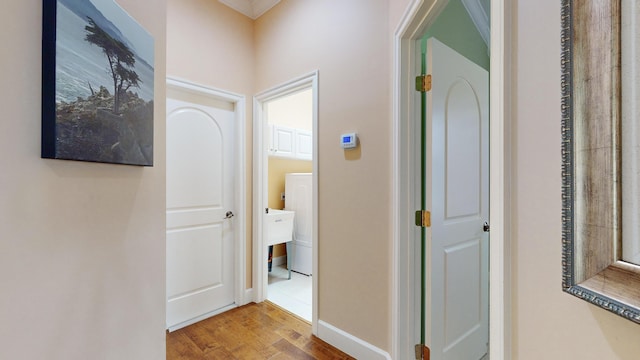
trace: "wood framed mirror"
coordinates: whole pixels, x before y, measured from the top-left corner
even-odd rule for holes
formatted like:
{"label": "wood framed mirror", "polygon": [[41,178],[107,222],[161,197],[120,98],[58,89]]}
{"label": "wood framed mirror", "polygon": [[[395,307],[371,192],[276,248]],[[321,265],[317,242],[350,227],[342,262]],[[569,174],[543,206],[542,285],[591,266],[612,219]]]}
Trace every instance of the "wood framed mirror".
{"label": "wood framed mirror", "polygon": [[622,123],[640,123],[640,96],[635,95],[635,87],[640,77],[635,75],[635,63],[640,68],[640,55],[623,53],[634,47],[622,46],[623,41],[635,41],[636,34],[630,39],[623,39],[623,33],[639,25],[627,24],[621,15],[640,20],[640,12],[634,10],[625,14],[624,6],[636,7],[634,0],[591,1],[573,0],[562,0],[562,60],[562,163],[563,229],[562,240],[563,290],[586,301],[640,324],[640,265],[623,260],[623,241],[640,242],[627,227],[640,228],[640,216],[623,217],[623,213],[632,216],[627,199],[640,203],[639,192],[629,190],[622,183],[640,185],[640,173],[622,172],[629,167],[622,161],[629,154],[622,149],[640,148],[640,137],[630,139]]}

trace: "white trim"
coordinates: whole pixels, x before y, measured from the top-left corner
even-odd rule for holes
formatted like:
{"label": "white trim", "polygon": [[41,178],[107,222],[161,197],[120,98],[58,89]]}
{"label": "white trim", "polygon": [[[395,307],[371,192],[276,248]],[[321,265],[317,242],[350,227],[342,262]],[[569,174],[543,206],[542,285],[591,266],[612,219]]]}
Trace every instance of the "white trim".
{"label": "white trim", "polygon": [[233,104],[236,119],[235,134],[235,160],[234,170],[235,180],[234,213],[235,237],[234,241],[235,247],[234,252],[235,256],[234,283],[234,299],[235,305],[240,306],[249,303],[252,299],[245,297],[246,281],[246,216],[247,212],[246,205],[246,172],[244,168],[246,161],[246,117],[245,113],[246,105],[245,96],[227,91],[194,83],[186,80],[168,76],[166,80],[167,87],[203,95]]}
{"label": "white trim", "polygon": [[254,292],[253,288],[248,288],[250,289],[246,289],[244,293],[245,305],[253,301],[254,297]]}
{"label": "white trim", "polygon": [[[447,0],[413,0],[407,9],[395,34],[393,112],[393,185],[392,202],[393,224],[393,292],[391,302],[392,326],[392,341],[391,348],[394,359],[413,358],[413,345],[419,341],[419,326],[415,320],[416,309],[420,309],[414,291],[418,280],[416,272],[417,261],[414,257],[418,232],[412,222],[412,212],[417,209],[414,195],[420,186],[416,176],[416,139],[413,119],[419,116],[419,97],[413,90],[414,77],[419,69],[418,42],[446,4]],[[490,213],[491,225],[490,262],[490,359],[510,359],[510,258],[509,246],[510,162],[511,145],[509,140],[510,88],[510,51],[511,15],[509,2],[505,0],[491,0],[491,4],[490,87]]]}
{"label": "white trim", "polygon": [[357,359],[378,360],[392,360],[391,356],[386,352],[365,341],[350,334],[325,322],[320,320],[318,323],[318,336],[324,341]]}
{"label": "white trim", "polygon": [[318,246],[319,242],[319,184],[318,180],[319,168],[319,147],[318,143],[319,125],[319,73],[316,69],[311,75],[311,79],[313,103],[313,120],[312,129],[313,133],[312,155],[313,159],[312,168],[313,173],[312,178],[312,190],[313,212],[312,233],[315,240],[312,244],[312,268],[314,276],[312,278],[312,334],[318,334],[318,325],[319,315],[318,311],[319,297],[319,287],[318,282],[320,277],[319,268],[319,250]]}
{"label": "white trim", "polygon": [[268,276],[266,266],[266,246],[263,246],[262,231],[263,226],[262,215],[268,203],[267,195],[268,163],[267,149],[265,143],[266,126],[263,111],[263,104],[269,101],[307,88],[312,88],[313,106],[313,165],[312,186],[313,190],[312,205],[313,216],[312,233],[314,239],[312,253],[313,262],[312,267],[313,274],[312,281],[312,333],[317,335],[318,309],[318,240],[318,112],[318,81],[319,73],[317,70],[254,95],[253,104],[254,115],[253,124],[253,146],[254,150],[253,185],[253,257],[254,301],[259,302],[266,300],[266,289],[268,282]]}
{"label": "white trim", "polygon": [[491,24],[490,93],[490,220],[491,227],[490,240],[490,359],[511,359],[511,324],[510,320],[511,310],[511,295],[510,212],[511,156],[512,148],[510,139],[511,91],[511,2],[506,0],[491,0]]}
{"label": "white trim", "polygon": [[415,200],[410,197],[412,184],[416,182],[410,169],[416,169],[413,153],[409,150],[415,147],[410,134],[415,133],[414,122],[408,121],[410,109],[415,106],[415,96],[405,84],[410,81],[411,75],[410,69],[414,68],[415,41],[404,39],[401,34],[408,31],[409,24],[413,23],[422,1],[413,1],[411,7],[406,11],[395,35],[394,50],[394,63],[393,120],[392,159],[392,216],[393,236],[392,276],[393,290],[391,304],[392,322],[391,326],[392,338],[391,351],[394,359],[411,358],[410,350],[419,340],[416,336],[416,329],[413,317],[417,310],[412,290],[416,285],[416,275],[412,268],[411,254],[417,253],[415,228],[410,225],[411,214],[410,209],[415,208]]}

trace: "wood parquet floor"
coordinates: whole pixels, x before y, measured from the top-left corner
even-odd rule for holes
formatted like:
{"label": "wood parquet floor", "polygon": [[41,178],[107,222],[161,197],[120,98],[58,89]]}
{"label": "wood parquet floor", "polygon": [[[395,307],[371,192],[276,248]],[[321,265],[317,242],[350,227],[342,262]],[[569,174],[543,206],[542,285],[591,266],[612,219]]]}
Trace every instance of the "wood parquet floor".
{"label": "wood parquet floor", "polygon": [[213,359],[227,360],[296,359],[315,359],[320,360],[343,359],[354,359],[311,334],[311,325],[268,302],[258,304],[252,303],[226,312],[173,332],[167,334],[167,360],[208,360]]}

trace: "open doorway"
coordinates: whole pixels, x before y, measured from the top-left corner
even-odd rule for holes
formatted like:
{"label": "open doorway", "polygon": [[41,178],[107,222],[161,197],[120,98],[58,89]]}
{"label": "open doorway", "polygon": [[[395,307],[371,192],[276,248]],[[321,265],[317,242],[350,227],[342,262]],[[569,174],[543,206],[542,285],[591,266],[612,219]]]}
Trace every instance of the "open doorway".
{"label": "open doorway", "polygon": [[[448,2],[439,0],[422,1],[414,1],[405,14],[396,36],[397,51],[395,76],[398,92],[394,95],[395,113],[394,130],[395,148],[394,167],[394,222],[395,232],[394,251],[395,257],[394,276],[397,292],[393,300],[393,309],[395,318],[393,351],[394,357],[407,358],[415,356],[414,347],[419,341],[420,327],[418,316],[420,304],[415,301],[415,292],[419,290],[420,259],[414,255],[419,252],[420,241],[412,241],[420,237],[420,230],[414,223],[414,211],[419,208],[420,174],[420,150],[419,123],[415,120],[421,116],[421,95],[416,92],[414,78],[420,71],[422,37],[434,23]],[[464,2],[490,8],[491,26],[489,41],[491,71],[490,76],[490,196],[491,240],[489,248],[490,267],[489,312],[490,334],[489,356],[494,359],[508,358],[510,339],[509,331],[510,327],[509,245],[508,241],[509,219],[510,143],[506,135],[509,131],[508,115],[511,110],[510,101],[511,78],[510,73],[511,51],[510,47],[511,9],[509,2],[502,0],[474,0]]]}
{"label": "open doorway", "polygon": [[[489,160],[489,58],[488,39],[482,34],[488,34],[488,22],[483,22],[489,9],[483,8],[480,2],[464,0],[449,0],[421,39],[420,73],[431,80],[431,84],[420,90],[421,114],[419,147],[413,150],[420,154],[420,208],[430,214],[430,224],[423,224],[420,233],[421,273],[421,331],[419,344],[428,345],[432,359],[456,358],[474,360],[485,359],[489,351]],[[471,7],[472,2],[481,6]]]}
{"label": "open doorway", "polygon": [[257,302],[268,300],[299,317],[313,324],[315,330],[317,289],[317,135],[317,71],[259,94],[254,99],[254,280],[255,298]]}
{"label": "open doorway", "polygon": [[[312,184],[313,156],[312,152],[313,98],[312,88],[306,88],[264,103],[264,114],[267,125],[268,181],[268,207],[271,214],[276,210],[292,212],[286,237],[281,239],[272,239],[272,232],[267,231],[265,237],[268,244],[268,282],[266,299],[309,322],[312,322],[312,215]],[[267,219],[266,228],[271,229],[271,223]],[[287,224],[287,218],[277,219],[273,222],[281,220]],[[285,240],[291,240],[284,243],[278,243]]]}

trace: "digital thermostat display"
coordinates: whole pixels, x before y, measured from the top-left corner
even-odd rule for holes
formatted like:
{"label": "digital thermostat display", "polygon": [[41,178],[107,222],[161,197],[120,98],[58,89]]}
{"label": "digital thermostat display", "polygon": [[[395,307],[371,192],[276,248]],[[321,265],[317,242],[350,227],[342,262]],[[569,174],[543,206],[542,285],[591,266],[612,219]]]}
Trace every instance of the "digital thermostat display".
{"label": "digital thermostat display", "polygon": [[341,147],[344,149],[352,149],[356,147],[357,145],[357,137],[356,133],[350,133],[346,134],[342,134],[341,137]]}

